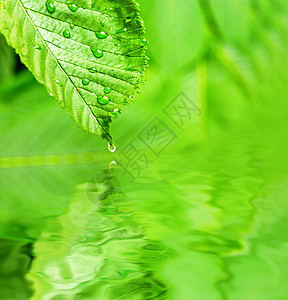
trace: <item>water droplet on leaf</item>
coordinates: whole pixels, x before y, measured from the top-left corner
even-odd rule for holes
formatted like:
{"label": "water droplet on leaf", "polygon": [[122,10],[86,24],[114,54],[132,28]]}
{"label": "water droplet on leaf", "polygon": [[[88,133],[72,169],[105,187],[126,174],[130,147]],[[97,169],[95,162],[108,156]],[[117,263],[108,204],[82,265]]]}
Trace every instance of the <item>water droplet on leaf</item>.
{"label": "water droplet on leaf", "polygon": [[41,50],[41,46],[37,44],[35,44],[34,47],[34,49],[39,50]]}
{"label": "water droplet on leaf", "polygon": [[134,102],[135,100],[133,96],[131,95],[127,98],[129,102],[132,101]]}
{"label": "water droplet on leaf", "polygon": [[76,12],[77,11],[79,7],[75,4],[68,4],[68,8],[73,12]]}
{"label": "water droplet on leaf", "polygon": [[90,71],[88,72],[94,73],[98,72],[96,71],[98,70],[94,67],[92,68],[87,69]]}
{"label": "water droplet on leaf", "polygon": [[83,85],[87,85],[91,82],[87,79],[82,79],[82,83]]}
{"label": "water droplet on leaf", "polygon": [[105,94],[109,94],[111,92],[111,88],[109,87],[104,87],[104,92]]}
{"label": "water droplet on leaf", "polygon": [[96,58],[100,58],[103,57],[103,51],[94,47],[91,47],[91,50],[93,54]]}
{"label": "water droplet on leaf", "polygon": [[97,100],[99,104],[104,105],[108,104],[109,102],[109,98],[106,96],[97,96]]}
{"label": "water droplet on leaf", "polygon": [[64,30],[63,32],[63,36],[66,38],[70,38],[71,36],[70,32],[68,30]]}
{"label": "water droplet on leaf", "polygon": [[71,29],[74,29],[75,26],[72,24],[69,25]]}
{"label": "water droplet on leaf", "polygon": [[140,46],[143,47],[147,45],[148,43],[149,42],[145,39],[142,39],[139,43]]}
{"label": "water droplet on leaf", "polygon": [[98,37],[96,38],[103,39],[109,37],[107,36],[109,35],[104,32],[102,30],[101,32],[97,32],[94,34]]}
{"label": "water droplet on leaf", "polygon": [[54,1],[48,0],[46,2],[46,6],[47,10],[51,13],[54,13],[56,9],[55,4],[54,6]]}
{"label": "water droplet on leaf", "polygon": [[121,113],[123,109],[121,105],[119,105],[117,109],[114,109],[114,113],[115,112]]}
{"label": "water droplet on leaf", "polygon": [[55,80],[55,84],[56,84],[60,86],[62,86],[61,82],[59,80]]}

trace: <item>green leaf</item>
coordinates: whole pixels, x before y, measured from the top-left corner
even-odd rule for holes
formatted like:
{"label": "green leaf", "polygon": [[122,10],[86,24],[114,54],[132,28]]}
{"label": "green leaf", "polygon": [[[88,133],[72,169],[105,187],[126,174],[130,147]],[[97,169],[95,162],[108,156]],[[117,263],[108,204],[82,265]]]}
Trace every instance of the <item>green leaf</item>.
{"label": "green leaf", "polygon": [[144,70],[147,63],[147,58],[144,54],[147,42],[144,38],[144,30],[143,23],[140,17],[138,5],[132,0],[77,1],[77,5],[59,1],[5,0],[0,0],[0,30],[19,55],[21,59],[35,76],[39,82],[45,85],[49,93],[54,96],[81,128],[87,132],[100,135],[112,143],[109,124],[121,111],[123,106],[133,100],[133,94],[139,89],[139,85],[144,82]]}

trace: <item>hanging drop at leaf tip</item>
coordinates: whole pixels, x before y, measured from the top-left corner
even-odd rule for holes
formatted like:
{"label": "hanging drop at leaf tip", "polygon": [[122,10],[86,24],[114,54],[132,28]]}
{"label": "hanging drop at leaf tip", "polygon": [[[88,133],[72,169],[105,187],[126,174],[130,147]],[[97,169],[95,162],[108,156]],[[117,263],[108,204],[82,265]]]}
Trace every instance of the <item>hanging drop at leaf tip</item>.
{"label": "hanging drop at leaf tip", "polygon": [[109,142],[108,145],[108,150],[113,153],[116,151],[116,146],[113,144]]}

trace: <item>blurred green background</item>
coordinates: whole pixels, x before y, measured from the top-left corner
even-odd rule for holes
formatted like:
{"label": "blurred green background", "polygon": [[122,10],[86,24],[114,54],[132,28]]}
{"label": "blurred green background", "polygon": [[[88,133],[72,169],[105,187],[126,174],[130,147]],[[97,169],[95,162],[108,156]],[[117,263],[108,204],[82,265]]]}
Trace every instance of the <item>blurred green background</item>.
{"label": "blurred green background", "polygon": [[121,299],[226,300],[288,300],[288,294],[288,214],[288,154],[287,147],[288,113],[287,88],[288,2],[284,0],[139,0],[149,42],[150,66],[146,73],[147,82],[136,99],[112,124],[112,133],[118,145],[115,154],[107,151],[107,143],[99,138],[82,132],[46,91],[18,61],[13,51],[0,35],[0,261],[0,299],[107,300]]}

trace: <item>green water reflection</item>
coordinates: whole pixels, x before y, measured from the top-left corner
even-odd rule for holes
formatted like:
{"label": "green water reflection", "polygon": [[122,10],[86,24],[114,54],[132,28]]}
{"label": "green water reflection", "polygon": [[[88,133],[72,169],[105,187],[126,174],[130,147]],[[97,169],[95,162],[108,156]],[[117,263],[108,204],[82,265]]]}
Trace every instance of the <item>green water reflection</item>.
{"label": "green water reflection", "polygon": [[285,283],[287,276],[287,200],[287,144],[283,131],[271,128],[266,132],[240,134],[232,138],[225,138],[197,147],[179,149],[178,154],[164,154],[132,183],[119,166],[115,169],[97,172],[89,182],[78,186],[75,190],[66,212],[55,218],[50,218],[35,245],[35,258],[27,278],[32,281],[36,290],[35,299],[120,299],[285,299],[288,291]]}

